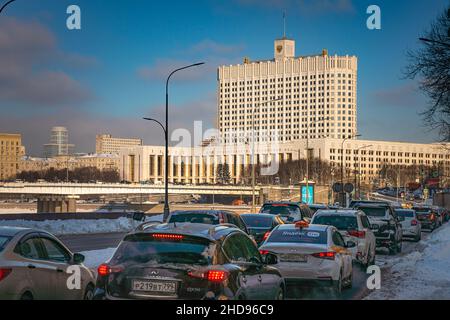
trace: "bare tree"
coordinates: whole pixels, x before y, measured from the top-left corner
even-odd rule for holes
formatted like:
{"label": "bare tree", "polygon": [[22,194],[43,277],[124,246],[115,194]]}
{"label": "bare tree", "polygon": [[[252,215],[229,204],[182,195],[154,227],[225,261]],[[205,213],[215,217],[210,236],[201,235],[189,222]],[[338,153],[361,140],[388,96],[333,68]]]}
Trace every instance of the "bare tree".
{"label": "bare tree", "polygon": [[424,42],[424,47],[418,50],[408,52],[408,56],[410,63],[405,72],[406,77],[411,79],[420,78],[420,89],[426,94],[430,101],[427,110],[423,112],[425,124],[430,126],[430,128],[439,130],[441,136],[443,141],[450,141],[450,6],[439,16],[435,22],[433,22],[430,29],[421,40]]}

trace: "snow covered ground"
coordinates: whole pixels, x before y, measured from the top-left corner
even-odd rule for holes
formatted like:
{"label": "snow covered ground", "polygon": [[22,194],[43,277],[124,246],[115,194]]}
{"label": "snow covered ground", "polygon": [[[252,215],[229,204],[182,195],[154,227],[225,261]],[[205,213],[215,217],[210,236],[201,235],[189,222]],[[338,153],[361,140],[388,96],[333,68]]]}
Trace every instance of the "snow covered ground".
{"label": "snow covered ground", "polygon": [[[44,230],[56,235],[79,234],[105,233],[120,232],[127,232],[138,226],[141,223],[125,217],[117,219],[81,220],[53,220],[41,221],[19,220],[0,220],[0,226],[10,226],[30,228]],[[147,219],[147,221],[162,221],[162,215],[157,216],[153,216]]]}
{"label": "snow covered ground", "polygon": [[450,223],[448,223],[441,228],[437,230],[427,239],[420,242],[417,246],[417,250],[404,256],[387,260],[380,262],[383,272],[388,272],[388,275],[381,285],[381,290],[376,291],[369,295],[366,299],[375,300],[428,300],[441,299],[450,300]]}
{"label": "snow covered ground", "polygon": [[80,252],[85,256],[85,260],[84,265],[91,269],[96,270],[99,265],[109,260],[115,252],[116,248],[110,248],[106,249]]}

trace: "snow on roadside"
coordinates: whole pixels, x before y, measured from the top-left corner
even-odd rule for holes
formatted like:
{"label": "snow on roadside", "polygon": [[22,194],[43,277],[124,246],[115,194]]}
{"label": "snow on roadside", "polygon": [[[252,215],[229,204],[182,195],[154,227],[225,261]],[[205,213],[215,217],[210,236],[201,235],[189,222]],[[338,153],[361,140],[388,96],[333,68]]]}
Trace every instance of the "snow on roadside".
{"label": "snow on roadside", "polygon": [[92,269],[96,270],[99,265],[109,260],[115,252],[116,248],[109,248],[105,249],[97,250],[81,252],[85,257],[85,260],[84,265],[89,268]]}
{"label": "snow on roadside", "polygon": [[[50,220],[42,221],[20,220],[0,220],[0,226],[9,226],[29,228],[44,230],[55,235],[82,234],[108,233],[121,232],[129,232],[141,223],[125,217],[122,217],[117,219],[80,220]],[[159,221],[162,219],[162,215],[149,217],[146,221]]]}
{"label": "snow on roadside", "polygon": [[450,274],[449,270],[450,262],[450,223],[448,223],[441,228],[435,231],[427,240],[421,241],[418,247],[422,247],[424,250],[413,252],[402,257],[393,259],[382,266],[384,270],[387,270],[390,274],[382,284],[381,290],[372,293],[365,299],[374,300],[383,300],[387,299],[394,300],[441,299],[450,300]]}

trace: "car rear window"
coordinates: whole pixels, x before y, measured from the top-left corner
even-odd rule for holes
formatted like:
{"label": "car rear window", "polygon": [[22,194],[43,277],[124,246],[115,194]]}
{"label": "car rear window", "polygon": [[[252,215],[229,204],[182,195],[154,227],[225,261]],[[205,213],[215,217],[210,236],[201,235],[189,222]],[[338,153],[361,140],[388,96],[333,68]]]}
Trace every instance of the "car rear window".
{"label": "car rear window", "polygon": [[156,238],[158,234],[140,234],[136,235],[130,235],[126,237],[118,248],[111,261],[114,264],[130,263],[143,264],[165,264],[170,263],[179,264],[208,265],[212,263],[214,256],[215,248],[215,244],[206,239],[188,236],[175,235],[181,239]]}
{"label": "car rear window", "polygon": [[386,214],[386,208],[379,208],[363,207],[359,207],[358,209],[364,212],[367,216],[372,217],[384,217]]}
{"label": "car rear window", "polygon": [[251,228],[253,227],[260,228],[271,228],[273,224],[273,218],[271,217],[263,216],[265,217],[254,215],[244,215],[246,214],[242,215],[241,216],[247,226]]}
{"label": "car rear window", "polygon": [[11,238],[9,237],[4,236],[0,236],[0,253],[4,249]]}
{"label": "car rear window", "polygon": [[314,230],[314,231],[306,229],[299,229],[295,230],[293,229],[291,230],[276,230],[272,232],[270,236],[267,240],[268,243],[280,242],[285,243],[302,243],[323,244],[327,244],[327,233],[324,231],[318,231]]}
{"label": "car rear window", "polygon": [[395,211],[398,217],[405,218],[414,218],[414,211],[408,210],[397,210]]}
{"label": "car rear window", "polygon": [[269,205],[265,205],[262,207],[260,212],[270,214],[283,216],[287,216],[294,215],[302,213],[301,212],[298,206],[294,205],[284,204],[271,204]]}
{"label": "car rear window", "polygon": [[356,217],[349,216],[331,215],[321,215],[314,217],[312,223],[315,224],[326,225],[330,225],[335,227],[339,230],[356,230],[358,229],[358,225]]}
{"label": "car rear window", "polygon": [[216,215],[205,213],[196,213],[192,212],[194,213],[189,213],[175,214],[170,217],[169,223],[200,223],[205,224],[216,225],[220,223],[218,215]]}
{"label": "car rear window", "polygon": [[427,208],[412,208],[419,214],[431,214],[431,209]]}

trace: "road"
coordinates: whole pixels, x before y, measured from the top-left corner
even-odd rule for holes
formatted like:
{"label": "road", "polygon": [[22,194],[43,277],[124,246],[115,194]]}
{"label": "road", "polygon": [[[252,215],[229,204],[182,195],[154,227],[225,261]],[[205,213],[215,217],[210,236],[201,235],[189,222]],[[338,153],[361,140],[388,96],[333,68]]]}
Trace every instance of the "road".
{"label": "road", "polygon": [[[108,233],[104,234],[72,235],[59,236],[59,238],[68,248],[74,252],[97,250],[116,247],[124,236],[124,233]],[[364,298],[369,292],[366,286],[368,276],[363,268],[355,263],[353,277],[353,288],[344,290],[339,299],[350,300],[359,300]],[[330,290],[320,289],[314,289],[294,287],[288,287],[288,299],[330,299]],[[406,255],[416,250],[419,244],[411,241],[404,241],[401,256]],[[393,257],[388,255],[386,251],[377,251],[377,264],[380,265]],[[424,231],[422,234],[423,239],[429,238],[430,233]]]}

